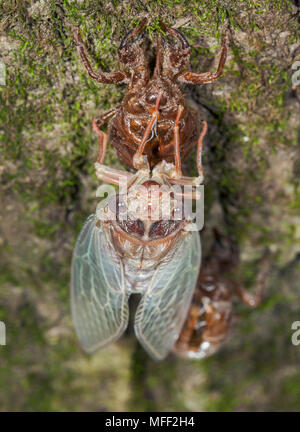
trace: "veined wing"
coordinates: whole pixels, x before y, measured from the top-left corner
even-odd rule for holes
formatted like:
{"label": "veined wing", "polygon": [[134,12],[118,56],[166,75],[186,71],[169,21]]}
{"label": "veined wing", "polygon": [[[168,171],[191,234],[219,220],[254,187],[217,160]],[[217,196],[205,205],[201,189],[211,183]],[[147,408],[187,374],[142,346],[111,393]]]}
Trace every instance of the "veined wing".
{"label": "veined wing", "polygon": [[125,330],[128,323],[128,296],[125,289],[123,266],[119,258],[111,246],[106,232],[95,224],[95,215],[91,215],[87,220],[80,233],[74,250],[71,274],[71,292],[72,312],[75,328],[84,350],[90,353],[117,339]]}
{"label": "veined wing", "polygon": [[148,353],[156,360],[160,360],[164,358],[172,348],[178,337],[185,320],[194,290],[200,268],[201,258],[201,252],[200,237],[198,231],[190,231],[186,236],[183,241],[177,248],[174,254],[168,261],[161,263],[156,270],[149,286],[138,307],[135,322],[135,333],[140,342]]}

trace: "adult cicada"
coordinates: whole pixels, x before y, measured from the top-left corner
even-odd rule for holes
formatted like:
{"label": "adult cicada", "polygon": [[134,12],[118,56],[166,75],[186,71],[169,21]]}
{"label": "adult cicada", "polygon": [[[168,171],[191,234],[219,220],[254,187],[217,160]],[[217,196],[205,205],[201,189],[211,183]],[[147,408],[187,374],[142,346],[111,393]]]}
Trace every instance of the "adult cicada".
{"label": "adult cicada", "polygon": [[[199,234],[190,218],[185,215],[185,208],[182,204],[186,194],[178,184],[172,185],[172,179],[168,176],[175,166],[163,162],[152,171],[142,170],[133,175],[106,167],[105,178],[110,177],[112,184],[118,178],[119,185],[124,179],[128,183],[124,193],[111,194],[98,205],[97,212],[88,218],[80,234],[75,247],[72,266],[72,312],[76,330],[84,350],[90,353],[118,339],[127,328],[129,314],[128,301],[130,294],[141,294],[142,298],[138,306],[135,318],[135,334],[146,351],[156,360],[162,360],[173,347],[178,337],[189,309],[200,267],[201,251]],[[98,172],[104,172],[103,165],[97,167]]]}

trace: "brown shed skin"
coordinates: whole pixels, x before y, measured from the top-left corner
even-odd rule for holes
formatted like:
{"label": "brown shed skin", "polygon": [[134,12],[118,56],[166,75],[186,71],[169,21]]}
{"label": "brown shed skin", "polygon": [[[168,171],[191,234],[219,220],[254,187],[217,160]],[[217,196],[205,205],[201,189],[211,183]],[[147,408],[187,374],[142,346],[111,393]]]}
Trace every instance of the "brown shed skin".
{"label": "brown shed skin", "polygon": [[[78,52],[91,78],[101,83],[128,84],[127,92],[121,105],[99,116],[95,121],[97,131],[109,118],[109,141],[116,149],[119,159],[130,168],[134,168],[133,157],[137,151],[155,109],[156,102],[160,96],[156,120],[152,127],[143,152],[147,157],[151,169],[163,159],[171,163],[175,163],[174,148],[174,130],[177,113],[181,112],[179,123],[180,159],[184,160],[196,144],[202,129],[198,112],[186,104],[181,88],[181,84],[201,84],[213,82],[221,75],[226,60],[228,40],[227,33],[222,44],[221,55],[218,68],[216,72],[193,73],[188,70],[190,54],[190,47],[184,36],[177,30],[167,27],[162,21],[160,25],[166,36],[158,35],[157,41],[155,66],[151,70],[144,45],[144,39],[140,34],[148,21],[144,18],[137,28],[130,30],[121,43],[118,52],[122,70],[108,73],[101,72],[95,73],[90,64],[78,29],[73,33]],[[170,43],[167,37],[172,38],[174,43]]]}

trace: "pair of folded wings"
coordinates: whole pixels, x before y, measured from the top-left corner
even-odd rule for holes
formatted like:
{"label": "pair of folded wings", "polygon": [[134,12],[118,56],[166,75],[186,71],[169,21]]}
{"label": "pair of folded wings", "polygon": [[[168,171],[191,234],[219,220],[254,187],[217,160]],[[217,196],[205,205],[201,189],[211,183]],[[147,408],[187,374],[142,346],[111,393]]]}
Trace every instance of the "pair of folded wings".
{"label": "pair of folded wings", "polygon": [[[127,327],[129,313],[128,302],[129,294],[124,273],[124,264],[112,247],[108,238],[107,231],[96,225],[95,215],[91,215],[87,220],[78,238],[73,255],[71,287],[72,307],[73,318],[77,334],[85,351],[91,353],[120,337]],[[187,234],[169,261],[162,262],[153,271],[137,310],[135,320],[135,332],[138,339],[149,354],[156,360],[162,360],[172,348],[179,335],[188,311],[200,266],[201,255],[200,238],[199,233],[191,231]]]}

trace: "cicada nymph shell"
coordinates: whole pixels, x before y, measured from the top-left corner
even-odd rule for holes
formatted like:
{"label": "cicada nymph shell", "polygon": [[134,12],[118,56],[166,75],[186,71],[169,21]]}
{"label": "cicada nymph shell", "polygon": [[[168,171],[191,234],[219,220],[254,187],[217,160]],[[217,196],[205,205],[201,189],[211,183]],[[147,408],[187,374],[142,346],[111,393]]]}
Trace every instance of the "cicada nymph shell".
{"label": "cicada nymph shell", "polygon": [[[218,67],[216,72],[210,72],[196,73],[189,70],[190,62],[190,45],[182,33],[178,29],[170,28],[160,21],[160,26],[164,33],[158,33],[154,64],[153,68],[145,51],[144,37],[142,32],[147,23],[147,19],[143,19],[137,27],[129,31],[122,40],[118,51],[121,69],[113,72],[94,71],[89,61],[79,29],[74,31],[74,40],[83,63],[90,77],[99,83],[114,84],[127,84],[126,95],[120,105],[99,116],[94,122],[95,131],[109,120],[109,140],[116,149],[118,157],[124,164],[131,168],[139,169],[134,160],[134,154],[138,151],[140,155],[146,155],[151,169],[163,160],[176,165],[179,171],[179,158],[184,160],[197,144],[201,128],[201,124],[198,111],[189,105],[186,101],[181,87],[186,84],[205,84],[213,82],[220,77],[226,60],[229,41],[228,30],[224,35]],[[174,137],[173,130],[178,125],[178,138]],[[177,115],[180,106],[180,119]]]}

